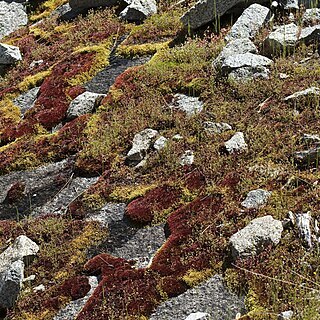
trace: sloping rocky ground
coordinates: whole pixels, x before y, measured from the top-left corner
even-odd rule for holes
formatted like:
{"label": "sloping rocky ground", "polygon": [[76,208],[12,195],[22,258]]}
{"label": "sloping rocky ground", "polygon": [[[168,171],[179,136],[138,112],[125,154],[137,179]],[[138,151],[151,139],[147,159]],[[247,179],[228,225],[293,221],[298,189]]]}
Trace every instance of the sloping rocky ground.
{"label": "sloping rocky ground", "polygon": [[85,0],[4,1],[0,3],[0,319],[177,319],[243,319],[319,319],[320,309],[319,233],[320,193],[319,186],[320,124],[320,10],[318,1],[223,1],[215,0],[187,1],[159,0],[89,1]]}

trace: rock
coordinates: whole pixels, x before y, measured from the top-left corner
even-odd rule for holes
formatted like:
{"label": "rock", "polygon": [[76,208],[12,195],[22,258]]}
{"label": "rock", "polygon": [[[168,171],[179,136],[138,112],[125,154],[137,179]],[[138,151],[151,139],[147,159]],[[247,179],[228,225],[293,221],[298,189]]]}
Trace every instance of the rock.
{"label": "rock", "polygon": [[211,318],[209,314],[208,313],[200,312],[194,312],[196,313],[192,313],[186,318],[184,319],[186,320],[209,320]]}
{"label": "rock", "polygon": [[194,162],[194,154],[192,150],[187,150],[187,152],[186,150],[182,156],[181,155],[180,161],[180,165],[185,166],[189,166],[193,164]]}
{"label": "rock", "polygon": [[300,151],[294,153],[293,156],[295,163],[299,165],[300,166],[307,167],[314,166],[318,167],[319,166],[320,152],[320,146],[308,150]]}
{"label": "rock", "polygon": [[29,277],[23,279],[23,282],[30,282],[35,280],[36,276],[33,274],[34,275],[30,275]]}
{"label": "rock", "polygon": [[18,260],[11,263],[13,264],[8,265],[7,269],[0,273],[0,308],[9,308],[13,307],[22,287],[22,281],[24,277],[24,264],[22,260]]}
{"label": "rock", "polygon": [[264,78],[268,78],[269,71],[266,67],[272,65],[273,61],[261,55],[253,54],[248,52],[244,54],[238,54],[227,57],[221,67],[222,74],[227,75],[228,73],[230,78],[237,81],[242,80],[249,80],[260,77]]}
{"label": "rock", "polygon": [[88,0],[69,0],[69,4],[72,9],[79,10],[89,9],[91,8],[104,7],[113,6],[119,3],[121,1],[115,0],[94,0],[96,1]]}
{"label": "rock", "polygon": [[89,91],[103,94],[107,93],[109,89],[114,83],[117,77],[131,67],[138,66],[148,62],[150,60],[151,56],[136,57],[132,59],[124,58],[120,56],[111,56],[109,60],[109,65],[99,72],[90,80],[84,85],[87,91]]}
{"label": "rock", "polygon": [[256,54],[258,52],[256,47],[250,39],[246,38],[242,38],[242,39],[231,40],[222,50],[218,57],[214,60],[213,65],[214,68],[221,68],[221,66],[228,57],[232,56],[237,54],[252,53]]}
{"label": "rock", "polygon": [[168,143],[168,139],[162,136],[160,136],[155,142],[153,147],[154,147],[155,150],[159,151],[164,148],[167,144]]}
{"label": "rock", "polygon": [[132,147],[128,153],[126,159],[126,160],[129,164],[134,165],[138,164],[139,162],[143,160],[154,141],[159,134],[158,131],[148,128],[147,128],[134,136]]}
{"label": "rock", "polygon": [[244,207],[248,209],[257,209],[262,206],[265,205],[268,199],[271,195],[271,192],[261,189],[256,189],[258,190],[253,190],[248,193],[246,199],[240,204]]}
{"label": "rock", "polygon": [[41,59],[39,60],[34,60],[30,63],[29,68],[29,69],[33,69],[35,67],[39,66],[43,63],[45,62]]}
{"label": "rock", "polygon": [[120,247],[116,248],[112,251],[112,255],[123,258],[127,260],[132,260],[136,262],[135,267],[138,268],[142,268],[146,267],[151,264],[152,259],[157,251],[165,243],[166,239],[163,225],[158,225],[156,226],[148,227],[137,230],[137,231],[125,244]]}
{"label": "rock", "polygon": [[281,53],[285,54],[289,54],[293,52],[295,48],[298,44],[304,43],[308,45],[318,39],[320,34],[320,25],[308,27],[302,29],[293,23],[292,23],[278,27],[275,31],[271,32],[264,42],[263,49],[265,54],[274,55],[278,55]]}
{"label": "rock", "polygon": [[0,43],[0,65],[8,65],[13,64],[17,62],[22,60],[22,57],[19,48],[15,46],[9,45],[2,43]]}
{"label": "rock", "polygon": [[247,150],[247,145],[244,139],[244,134],[241,132],[237,132],[236,134],[232,136],[233,137],[226,142],[225,143],[225,147],[228,153],[230,154],[239,153],[243,152]]}
{"label": "rock", "polygon": [[246,258],[257,254],[264,250],[265,247],[271,244],[273,245],[277,245],[281,239],[281,235],[283,228],[281,221],[275,220],[272,216],[268,215],[263,217],[257,218],[251,221],[247,226],[231,236],[230,241],[231,252],[233,259],[242,258]]}
{"label": "rock", "polygon": [[58,16],[58,18],[59,18],[65,15],[72,10],[72,9],[69,3],[67,3],[65,4],[60,6],[51,12],[53,13],[50,14],[51,18],[53,16]]}
{"label": "rock", "polygon": [[222,65],[222,70],[225,71],[231,71],[234,69],[242,68],[245,67],[249,67],[253,69],[263,66],[262,67],[270,66],[273,62],[273,61],[266,57],[248,52],[248,53],[232,55],[227,58]]}
{"label": "rock", "polygon": [[6,249],[5,251],[0,254],[0,272],[6,269],[8,265],[12,264],[14,261],[21,260],[27,265],[29,264],[31,260],[35,257],[39,250],[39,246],[34,242],[27,237],[22,235],[17,237],[13,244]]}
{"label": "rock", "polygon": [[35,87],[24,93],[19,96],[13,100],[13,103],[20,108],[21,114],[24,115],[27,110],[31,109],[34,105],[36,101],[39,91],[40,87]]}
{"label": "rock", "polygon": [[219,134],[225,131],[232,130],[232,128],[229,124],[225,123],[215,123],[210,121],[206,121],[205,123],[204,121],[204,127],[205,131],[209,133],[210,134]]}
{"label": "rock", "polygon": [[45,286],[42,284],[40,284],[40,285],[33,288],[33,292],[44,292],[45,290]]}
{"label": "rock", "polygon": [[178,141],[183,139],[183,136],[179,135],[181,134],[176,134],[171,138],[174,140]]}
{"label": "rock", "polygon": [[68,120],[71,120],[81,115],[94,112],[95,109],[97,109],[105,95],[86,91],[75,98],[70,104],[69,108],[68,108],[66,116]]}
{"label": "rock", "polygon": [[126,204],[122,203],[107,203],[106,205],[97,212],[91,213],[87,216],[86,220],[91,221],[96,221],[100,222],[102,226],[108,226],[111,222],[115,221],[119,221],[123,220]]}
{"label": "rock", "polygon": [[278,320],[288,320],[292,318],[294,314],[292,310],[288,310],[290,311],[285,311],[280,313],[278,316]]}
{"label": "rock", "polygon": [[320,96],[320,88],[316,87],[310,87],[310,88],[300,91],[294,93],[287,97],[282,100],[286,101],[290,101],[299,102],[300,99],[303,98],[312,96],[316,97]]}
{"label": "rock", "polygon": [[35,209],[42,206],[57,195],[65,186],[67,182],[70,182],[70,178],[72,175],[74,165],[74,161],[70,159],[40,167],[36,169],[27,171],[14,172],[1,176],[0,183],[0,220],[7,219],[17,219],[17,217],[29,215]]}
{"label": "rock", "polygon": [[96,177],[89,178],[83,177],[75,177],[72,175],[67,183],[61,188],[59,192],[58,192],[49,199],[42,205],[35,207],[32,212],[33,216],[47,215],[51,214],[60,215],[66,213],[69,204],[76,198],[97,181],[99,179]]}
{"label": "rock", "polygon": [[319,24],[320,22],[320,8],[313,8],[311,9],[306,9],[305,13],[303,14],[302,21],[303,23],[308,25],[313,24]]}
{"label": "rock", "polygon": [[125,20],[130,21],[136,22],[138,21],[142,21],[151,15],[157,13],[157,5],[155,0],[134,0],[120,13],[120,17]]}
{"label": "rock", "polygon": [[264,42],[264,52],[272,55],[276,55],[283,52],[288,53],[292,52],[295,47],[298,40],[298,36],[299,28],[296,24],[292,23],[278,27],[275,31],[271,32]]}
{"label": "rock", "polygon": [[95,276],[90,276],[89,278],[88,276],[89,282],[89,284],[91,288],[89,292],[87,293],[85,297],[72,301],[65,307],[58,312],[54,317],[53,320],[73,320],[77,318],[77,316],[90,298],[95,290],[98,286],[98,280]]}
{"label": "rock", "polygon": [[291,9],[298,10],[299,8],[299,1],[297,0],[286,0],[286,3],[284,7],[285,10],[293,10]]}
{"label": "rock", "polygon": [[296,214],[290,211],[289,213],[289,217],[291,221],[292,224],[297,227],[299,234],[299,235],[302,240],[304,245],[309,249],[311,249],[313,245],[312,244],[312,236],[310,224],[312,219],[310,212],[308,212],[304,214]]}
{"label": "rock", "polygon": [[[13,2],[9,3],[6,1],[0,1],[0,39],[8,35],[22,26],[27,25],[28,21],[28,19],[27,14],[23,5],[19,3]],[[1,58],[1,53],[0,56]]]}
{"label": "rock", "polygon": [[247,8],[238,19],[232,27],[230,31],[225,38],[226,41],[236,40],[237,39],[248,38],[253,39],[262,27],[268,20],[270,16],[270,10],[266,7],[262,6],[258,4],[253,4]]}
{"label": "rock", "polygon": [[192,116],[196,114],[201,112],[203,109],[203,102],[200,101],[198,97],[192,97],[182,94],[175,94],[173,100],[173,101],[169,106],[170,108],[178,110],[185,112],[187,116]]}
{"label": "rock", "polygon": [[309,144],[316,144],[316,145],[320,144],[320,137],[319,135],[307,134],[303,134],[302,140],[306,143]]}
{"label": "rock", "polygon": [[221,0],[199,0],[196,4],[187,11],[181,18],[182,23],[190,29],[196,29],[209,23],[210,22],[214,22],[219,23],[219,18],[229,11],[234,8],[239,8],[246,7],[253,3],[269,4],[269,1],[263,0],[257,1],[235,0],[227,0],[229,1]]}
{"label": "rock", "polygon": [[216,275],[200,285],[188,290],[182,294],[166,301],[156,309],[156,311],[150,316],[149,320],[180,319],[184,319],[197,310],[204,310],[213,319],[226,320],[235,319],[236,314],[244,311],[244,303],[242,299],[230,292],[224,284],[222,277]]}

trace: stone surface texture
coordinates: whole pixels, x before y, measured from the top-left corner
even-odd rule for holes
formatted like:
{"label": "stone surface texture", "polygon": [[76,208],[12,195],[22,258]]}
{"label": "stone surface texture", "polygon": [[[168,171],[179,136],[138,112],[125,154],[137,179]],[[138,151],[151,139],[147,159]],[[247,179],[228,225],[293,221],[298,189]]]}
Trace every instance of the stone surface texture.
{"label": "stone surface texture", "polygon": [[240,204],[244,207],[250,209],[257,209],[265,204],[270,196],[271,196],[271,192],[261,189],[256,189],[258,190],[253,190],[248,193],[246,199]]}
{"label": "stone surface texture", "polygon": [[226,41],[236,40],[237,39],[248,38],[253,39],[255,36],[267,21],[270,16],[270,9],[264,6],[257,4],[253,4],[247,8],[232,27],[230,31],[225,38]]}
{"label": "stone surface texture", "polygon": [[231,236],[230,241],[231,252],[233,259],[241,258],[245,258],[256,255],[262,251],[266,246],[270,245],[277,245],[280,241],[283,228],[281,221],[274,219],[272,216],[268,215],[263,217],[257,218],[251,221],[247,226]]}
{"label": "stone surface texture", "polygon": [[237,313],[243,312],[244,308],[244,304],[243,300],[228,291],[223,282],[221,276],[216,275],[200,285],[186,291],[186,292],[175,298],[170,299],[158,307],[154,313],[150,316],[150,320],[161,320],[184,319],[190,315],[190,313],[201,312],[209,314],[212,319],[226,320],[235,319]]}

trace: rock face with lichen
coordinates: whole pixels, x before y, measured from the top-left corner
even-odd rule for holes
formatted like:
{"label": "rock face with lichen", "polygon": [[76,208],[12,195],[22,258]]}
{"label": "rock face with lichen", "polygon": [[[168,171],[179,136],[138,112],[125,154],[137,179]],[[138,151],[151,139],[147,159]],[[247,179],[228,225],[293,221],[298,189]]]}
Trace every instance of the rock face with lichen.
{"label": "rock face with lichen", "polygon": [[[308,0],[254,1],[234,0],[166,1],[140,0],[39,0],[34,1],[0,0],[0,318],[19,319],[89,320],[94,319],[259,319],[264,316],[312,318],[317,298],[313,285],[320,282],[318,245],[320,241],[319,202],[319,159],[320,151],[319,112],[319,8],[309,8],[316,3]],[[6,8],[21,8],[25,6],[30,24],[26,26]],[[277,282],[296,285],[274,286],[274,278]]]}

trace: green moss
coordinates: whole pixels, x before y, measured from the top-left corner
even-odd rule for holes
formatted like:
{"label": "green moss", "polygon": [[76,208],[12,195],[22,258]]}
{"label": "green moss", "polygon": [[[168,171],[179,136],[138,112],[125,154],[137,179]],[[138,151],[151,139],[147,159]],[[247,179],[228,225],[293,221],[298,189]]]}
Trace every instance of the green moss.
{"label": "green moss", "polygon": [[124,45],[120,45],[117,49],[117,54],[121,56],[123,56],[127,58],[138,56],[148,55],[152,55],[156,53],[157,51],[168,47],[169,42],[165,42],[163,43],[150,43],[142,44]]}
{"label": "green moss", "polygon": [[155,183],[150,185],[146,185],[128,186],[116,186],[111,193],[109,197],[113,201],[119,202],[123,202],[127,203],[139,197],[144,195],[147,191],[154,189],[156,187]]}
{"label": "green moss", "polygon": [[189,287],[193,287],[198,285],[213,275],[214,271],[215,270],[207,269],[200,271],[190,269],[182,278],[183,280]]}
{"label": "green moss", "polygon": [[23,81],[18,84],[18,87],[21,92],[24,92],[36,86],[40,85],[43,80],[52,73],[49,70],[47,71],[43,71],[38,73],[34,75],[27,76]]}

